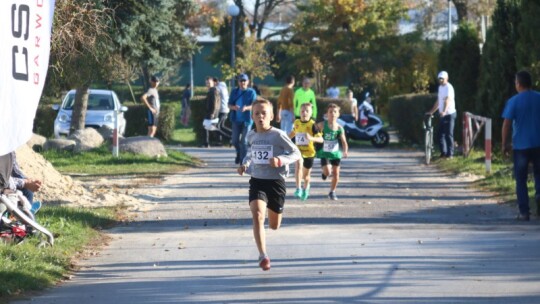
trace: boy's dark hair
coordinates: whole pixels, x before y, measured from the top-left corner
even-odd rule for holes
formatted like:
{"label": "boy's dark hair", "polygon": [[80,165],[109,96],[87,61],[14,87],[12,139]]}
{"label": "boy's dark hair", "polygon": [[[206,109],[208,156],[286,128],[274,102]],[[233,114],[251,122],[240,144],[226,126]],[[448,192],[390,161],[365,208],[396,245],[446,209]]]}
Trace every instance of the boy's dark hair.
{"label": "boy's dark hair", "polygon": [[518,83],[523,87],[529,89],[532,87],[532,77],[530,73],[527,71],[524,70],[517,72],[515,76]]}
{"label": "boy's dark hair", "polygon": [[295,79],[296,78],[292,75],[288,75],[290,76],[287,76],[285,80],[287,84],[291,84]]}
{"label": "boy's dark hair", "polygon": [[341,108],[340,107],[340,106],[334,103],[330,103],[327,108],[327,111],[332,108],[336,108],[339,112]]}

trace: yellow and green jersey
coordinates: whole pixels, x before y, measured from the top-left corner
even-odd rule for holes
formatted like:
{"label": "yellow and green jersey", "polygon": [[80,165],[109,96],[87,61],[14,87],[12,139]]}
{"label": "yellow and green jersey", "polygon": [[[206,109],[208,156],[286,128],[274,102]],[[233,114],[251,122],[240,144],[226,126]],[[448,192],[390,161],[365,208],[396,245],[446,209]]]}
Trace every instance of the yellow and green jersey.
{"label": "yellow and green jersey", "polygon": [[315,157],[316,152],[313,141],[308,140],[306,134],[309,134],[313,137],[319,137],[322,135],[313,119],[306,122],[301,121],[301,119],[297,119],[294,121],[293,128],[291,134],[294,138],[295,143],[300,151],[303,158],[310,158]]}

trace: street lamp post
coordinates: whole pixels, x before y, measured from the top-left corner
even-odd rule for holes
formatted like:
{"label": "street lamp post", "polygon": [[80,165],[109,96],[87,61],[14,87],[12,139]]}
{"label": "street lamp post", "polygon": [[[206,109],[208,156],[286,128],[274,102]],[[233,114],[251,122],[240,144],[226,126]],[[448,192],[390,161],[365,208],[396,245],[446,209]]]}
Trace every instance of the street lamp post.
{"label": "street lamp post", "polygon": [[450,41],[451,37],[451,29],[452,25],[451,14],[451,0],[448,0],[448,41]]}
{"label": "street lamp post", "polygon": [[[194,79],[193,60],[193,54],[191,54],[190,57],[190,84],[191,96],[189,97],[193,98],[194,96]],[[195,44],[197,42],[195,34],[192,31],[190,34],[191,39],[194,41]]]}
{"label": "street lamp post", "polygon": [[[231,67],[234,72],[235,62],[235,46],[236,24],[236,18],[240,13],[240,9],[237,5],[233,4],[232,4],[228,7],[227,11],[228,13],[232,18],[231,30],[232,29],[231,35],[232,39],[231,44]],[[234,84],[234,79],[235,78],[231,79],[231,89],[233,88]]]}

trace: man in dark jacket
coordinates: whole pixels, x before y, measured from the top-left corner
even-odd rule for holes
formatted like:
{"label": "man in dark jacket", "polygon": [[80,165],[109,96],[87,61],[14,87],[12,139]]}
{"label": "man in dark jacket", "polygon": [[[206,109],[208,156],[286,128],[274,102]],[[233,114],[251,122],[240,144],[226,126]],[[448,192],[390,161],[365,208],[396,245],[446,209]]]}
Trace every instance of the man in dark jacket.
{"label": "man in dark jacket", "polygon": [[[215,82],[213,77],[206,77],[206,84],[208,91],[206,97],[206,110],[203,125],[207,130],[213,130],[218,122],[218,118],[221,105],[221,100],[220,93],[216,86],[216,82]],[[202,145],[205,147],[209,147],[209,137],[207,133],[206,142]]]}
{"label": "man in dark jacket", "polygon": [[214,120],[212,119],[218,118],[219,112],[221,105],[221,100],[219,92],[214,81],[213,77],[206,77],[206,84],[208,91],[206,97],[206,110],[205,119]]}

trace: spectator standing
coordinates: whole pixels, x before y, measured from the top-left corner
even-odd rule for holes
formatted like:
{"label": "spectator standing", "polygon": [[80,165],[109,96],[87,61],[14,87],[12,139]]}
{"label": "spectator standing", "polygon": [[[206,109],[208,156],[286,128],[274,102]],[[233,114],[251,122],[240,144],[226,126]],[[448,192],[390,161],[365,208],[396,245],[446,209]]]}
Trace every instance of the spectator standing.
{"label": "spectator standing", "polygon": [[192,90],[190,83],[186,84],[185,88],[182,94],[182,108],[180,118],[181,124],[188,127],[190,114],[191,113],[190,106],[190,101],[192,92]]}
{"label": "spectator standing", "polygon": [[251,88],[249,88],[249,77],[245,74],[241,74],[237,77],[238,87],[232,90],[229,97],[228,106],[231,111],[230,116],[232,127],[232,143],[235,148],[236,152],[235,164],[239,164],[243,160],[246,155],[247,149],[247,132],[251,129],[253,122],[251,115],[251,109],[252,103],[256,100],[257,96],[256,92]]}
{"label": "spectator standing", "polygon": [[[231,130],[224,126],[227,118],[230,111],[228,104],[229,94],[227,86],[225,82],[221,81],[217,78],[213,78],[216,84],[216,86],[219,91],[219,93],[221,101],[219,113],[219,121],[217,127],[218,129],[222,130],[226,130],[230,136],[230,134]],[[220,134],[220,139],[221,137],[221,132]]]}
{"label": "spectator standing", "polygon": [[252,83],[252,89],[254,90],[257,95],[257,96],[261,96],[261,93],[259,88],[258,85],[253,82]]}
{"label": "spectator standing", "polygon": [[333,85],[329,87],[326,92],[327,96],[327,97],[331,98],[335,98],[335,99],[339,98],[340,91],[339,88],[334,85]]}
{"label": "spectator standing", "polygon": [[438,137],[441,154],[440,157],[445,158],[445,157],[452,158],[454,153],[454,139],[453,135],[456,117],[457,116],[455,102],[455,94],[453,86],[448,81],[449,74],[445,71],[441,71],[438,75],[439,84],[438,93],[438,98],[433,107],[427,114],[433,115],[438,110],[441,118],[438,129]]}
{"label": "spectator standing", "polygon": [[294,118],[294,93],[293,89],[295,82],[295,77],[291,75],[287,76],[285,84],[282,88],[279,95],[277,103],[278,107],[276,121],[280,123],[280,129],[284,131],[286,134],[290,134],[293,128]]}
{"label": "spectator standing", "polygon": [[[529,72],[525,71],[519,71],[515,77],[515,87],[518,93],[507,101],[502,117],[504,118],[502,130],[502,141],[503,151],[505,155],[509,155],[510,150],[513,150],[514,174],[515,173],[517,201],[519,209],[518,220],[529,221],[530,217],[528,189],[527,187],[528,167],[529,163],[533,164],[535,191],[536,215],[540,217],[540,103],[540,93],[532,89],[532,78]],[[511,143],[510,140],[510,132],[513,128]]]}
{"label": "spectator standing", "polygon": [[301,105],[307,102],[312,104],[312,116],[314,120],[317,120],[317,106],[316,101],[315,94],[311,88],[311,82],[309,78],[304,78],[302,82],[302,87],[296,90],[294,97],[294,114],[296,119],[300,118]]}
{"label": "spectator standing", "polygon": [[147,113],[148,131],[148,136],[153,137],[155,136],[157,130],[159,113],[160,109],[160,103],[159,96],[157,88],[159,85],[159,78],[153,75],[150,80],[150,87],[146,93],[141,96],[141,101],[146,105],[148,109]]}
{"label": "spectator standing", "polygon": [[351,114],[353,117],[355,121],[359,119],[358,110],[358,103],[356,98],[354,98],[354,96],[353,91],[349,89],[346,94],[347,99],[351,104]]}
{"label": "spectator standing", "polygon": [[[208,91],[206,97],[206,110],[203,125],[207,128],[215,122],[216,124],[218,121],[219,112],[221,105],[221,100],[219,91],[216,87],[216,84],[213,77],[206,77],[206,84]],[[208,137],[207,137],[206,141],[203,146],[207,147],[209,146]]]}

